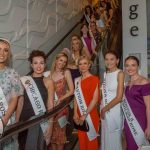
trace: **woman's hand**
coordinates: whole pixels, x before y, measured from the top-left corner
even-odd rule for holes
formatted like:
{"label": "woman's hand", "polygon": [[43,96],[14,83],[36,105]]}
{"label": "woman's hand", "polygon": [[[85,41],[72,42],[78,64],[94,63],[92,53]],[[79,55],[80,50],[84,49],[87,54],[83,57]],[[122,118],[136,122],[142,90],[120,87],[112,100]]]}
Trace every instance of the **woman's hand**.
{"label": "woman's hand", "polygon": [[82,125],[84,121],[85,120],[87,115],[82,115],[79,119],[80,123],[79,121],[79,124]]}
{"label": "woman's hand", "polygon": [[78,114],[74,114],[73,119],[75,123],[79,125],[80,122]]}
{"label": "woman's hand", "polygon": [[51,138],[52,134],[52,126],[50,124],[45,131],[44,134],[44,138],[46,142],[46,145],[49,145],[50,143]]}
{"label": "woman's hand", "polygon": [[106,111],[104,107],[101,111],[101,117],[104,121]]}
{"label": "woman's hand", "polygon": [[150,128],[146,128],[145,133],[145,135],[146,139],[150,140]]}

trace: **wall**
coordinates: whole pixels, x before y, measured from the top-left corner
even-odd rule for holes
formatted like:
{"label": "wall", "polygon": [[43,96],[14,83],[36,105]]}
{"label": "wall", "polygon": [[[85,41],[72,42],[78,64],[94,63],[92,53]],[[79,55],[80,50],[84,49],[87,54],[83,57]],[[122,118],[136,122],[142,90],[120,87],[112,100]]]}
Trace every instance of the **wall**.
{"label": "wall", "polygon": [[[61,39],[64,34],[68,32],[71,27],[81,18],[82,14],[81,12],[83,7],[88,3],[84,0],[0,0],[0,37],[4,37],[10,40],[13,54],[12,66],[22,75],[27,73],[29,71],[29,67],[27,59],[30,52],[34,49],[40,49],[46,52],[46,53]],[[65,47],[70,45],[67,38],[63,43]]]}
{"label": "wall", "polygon": [[123,59],[130,55],[133,55],[138,56],[141,62],[141,74],[147,77],[147,25],[146,4],[146,0],[140,0],[142,1],[136,0],[122,0],[122,9],[123,27]]}

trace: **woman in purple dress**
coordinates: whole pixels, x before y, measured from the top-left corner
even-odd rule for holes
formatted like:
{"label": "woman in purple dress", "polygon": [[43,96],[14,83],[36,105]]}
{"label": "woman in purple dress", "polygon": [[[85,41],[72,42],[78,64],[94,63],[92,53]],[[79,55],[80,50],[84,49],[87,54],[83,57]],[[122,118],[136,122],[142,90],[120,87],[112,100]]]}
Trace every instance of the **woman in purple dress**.
{"label": "woman in purple dress", "polygon": [[[124,109],[124,113],[126,117],[125,122],[124,124],[125,134],[126,136],[127,150],[137,150],[139,145],[140,141],[149,140],[150,140],[150,84],[147,79],[140,75],[139,75],[138,71],[139,65],[139,60],[134,56],[130,56],[125,59],[125,69],[128,76],[129,74],[130,79],[127,83],[125,90],[126,102],[126,104],[128,104],[128,107],[126,107],[127,109]],[[134,127],[135,130],[133,131],[136,131],[136,128],[137,124],[141,125],[138,127],[137,128],[137,132],[134,132],[132,133]],[[138,136],[138,132],[141,140],[137,140],[136,136]],[[124,105],[124,103],[123,103],[123,107],[127,105]],[[126,112],[128,113],[127,116],[126,116]],[[128,109],[129,108],[130,106],[131,110]],[[135,121],[135,120],[137,120],[136,124]],[[135,118],[135,119],[132,118],[136,117]],[[143,133],[143,138],[142,136]],[[132,128],[131,126],[132,124]],[[140,130],[141,128],[141,132]]]}

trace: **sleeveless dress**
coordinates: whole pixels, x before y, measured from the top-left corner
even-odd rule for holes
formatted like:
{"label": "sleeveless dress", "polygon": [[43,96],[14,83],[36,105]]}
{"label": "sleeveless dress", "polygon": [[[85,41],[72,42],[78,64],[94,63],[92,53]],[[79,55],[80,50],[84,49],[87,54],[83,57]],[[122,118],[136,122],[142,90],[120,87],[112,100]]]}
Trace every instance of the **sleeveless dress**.
{"label": "sleeveless dress", "polygon": [[[141,127],[143,129],[143,133],[144,132],[147,126],[147,124],[146,109],[144,101],[143,96],[147,96],[150,95],[150,84],[147,84],[143,85],[133,85],[129,90],[129,86],[126,86],[125,91],[125,95],[128,102],[132,110],[132,111]],[[124,127],[126,137],[127,149],[128,150],[137,150],[138,146],[136,144],[132,135],[128,126],[127,122],[125,120]]]}
{"label": "sleeveless dress", "polygon": [[[58,122],[58,119],[63,116],[66,115],[67,117],[68,113],[68,108],[63,109],[61,112],[60,112],[57,114],[56,115],[54,118],[53,130],[51,139],[51,143],[54,144],[65,144],[66,142],[66,126],[62,128],[60,126]],[[56,92],[58,99],[64,95],[65,95],[68,89],[67,82],[65,77],[62,77],[64,78],[57,80],[59,81],[54,81],[55,92]]]}
{"label": "sleeveless dress", "polygon": [[[21,84],[20,78],[18,74],[15,70],[8,67],[3,68],[5,69],[0,70],[0,85],[2,89],[6,99],[8,103],[10,102],[12,97],[16,97],[22,95],[23,95],[23,88]],[[15,135],[10,138],[6,139],[4,142],[0,143],[0,150],[17,150],[18,148],[18,144],[16,136]],[[10,119],[10,124],[8,126],[14,123],[15,123],[15,113],[13,113]],[[7,126],[6,127],[7,129]]]}
{"label": "sleeveless dress", "polygon": [[[46,143],[43,137],[43,133],[39,124],[37,125],[32,127],[27,130],[24,131],[19,133],[18,142],[19,140],[19,150],[30,150],[28,149],[35,150],[46,150]],[[29,119],[34,116],[35,116],[35,114],[32,107],[31,103],[25,90],[24,92],[24,102],[23,107],[20,118],[20,121],[25,121]],[[48,92],[45,86],[43,79],[43,77],[32,77],[36,84],[40,92],[41,96],[43,99],[45,106],[46,107],[48,96]]]}
{"label": "sleeveless dress", "polygon": [[[98,78],[99,77],[94,76],[90,76],[83,80],[81,80],[81,86],[82,92],[87,106],[87,108],[90,103],[93,97],[96,87],[98,86],[98,90],[99,88],[100,82]],[[98,140],[97,138],[91,141],[89,141],[88,137],[86,132],[82,131],[77,130],[79,131],[78,132],[79,144],[80,150],[98,150]],[[99,126],[99,115],[97,110],[97,106],[96,105],[90,113],[91,118],[95,129],[98,134]],[[78,114],[80,117],[80,113],[78,108]],[[99,103],[100,101],[100,92],[99,94]]]}
{"label": "sleeveless dress", "polygon": [[[106,120],[106,115],[104,121],[102,118],[101,123],[102,123],[101,130],[101,150],[122,150],[121,134],[122,132],[122,114],[121,107],[120,103],[116,105],[107,112],[105,113],[109,113],[108,115],[113,119],[110,124],[110,121]],[[104,73],[104,77],[106,81],[106,87],[108,92],[107,95],[108,95],[107,98],[109,102],[114,98],[116,97],[117,88],[118,82],[117,83],[118,72],[121,70],[116,70],[116,71],[109,73]],[[104,98],[101,105],[101,108],[105,107],[104,106]],[[116,128],[114,129],[110,129],[114,126],[116,126]],[[102,85],[102,90],[104,90],[103,87]]]}

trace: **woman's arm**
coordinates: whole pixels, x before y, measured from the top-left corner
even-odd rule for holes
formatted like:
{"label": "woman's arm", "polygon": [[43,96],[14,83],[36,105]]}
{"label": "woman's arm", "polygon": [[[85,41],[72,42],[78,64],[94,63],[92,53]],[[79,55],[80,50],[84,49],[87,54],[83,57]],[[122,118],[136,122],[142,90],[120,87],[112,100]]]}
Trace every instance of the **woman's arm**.
{"label": "woman's arm", "polygon": [[47,86],[45,87],[47,87],[48,95],[47,108],[47,110],[51,110],[49,109],[53,108],[54,104],[54,85],[53,81],[49,78],[46,78],[46,82]]}
{"label": "woman's arm", "polygon": [[17,96],[13,97],[12,97],[8,105],[8,108],[5,114],[2,118],[4,125],[7,125],[8,121],[9,120],[11,116],[14,112],[17,106],[18,98]]}
{"label": "woman's arm", "polygon": [[91,54],[89,52],[88,48],[84,46],[82,50],[83,53],[81,54],[86,55],[90,60],[91,58]]}
{"label": "woman's arm", "polygon": [[147,122],[147,127],[145,131],[145,137],[150,140],[150,95],[146,96],[144,96],[144,101],[146,108]]}
{"label": "woman's arm", "polygon": [[23,96],[19,96],[18,101],[16,112],[16,120],[15,118],[16,122],[19,122],[20,117],[22,110],[24,102],[24,97]]}
{"label": "woman's arm", "polygon": [[124,74],[121,70],[118,74],[118,82],[116,94],[116,97],[102,109],[101,113],[101,117],[104,119],[105,112],[109,111],[109,110],[122,101],[123,94],[124,90]]}
{"label": "woman's arm", "polygon": [[66,70],[65,73],[65,77],[67,82],[68,88],[68,92],[67,90],[66,94],[59,98],[59,101],[61,101],[61,100],[66,98],[72,95],[73,95],[74,89],[74,87],[72,79],[71,74],[69,70]]}
{"label": "woman's arm", "polygon": [[87,106],[86,114],[81,116],[80,119],[82,121],[84,121],[89,113],[91,112],[96,105],[98,101],[99,95],[99,91],[98,84],[94,92],[93,98],[88,107]]}

